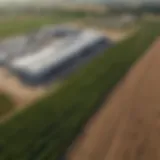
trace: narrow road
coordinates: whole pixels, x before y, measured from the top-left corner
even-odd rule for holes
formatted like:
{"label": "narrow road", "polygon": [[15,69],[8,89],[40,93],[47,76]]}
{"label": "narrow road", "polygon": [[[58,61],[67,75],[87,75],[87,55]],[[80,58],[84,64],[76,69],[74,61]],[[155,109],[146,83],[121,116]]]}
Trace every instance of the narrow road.
{"label": "narrow road", "polygon": [[110,96],[103,105],[99,112],[90,120],[84,129],[84,135],[76,140],[68,152],[67,156],[67,160],[153,160],[160,160],[160,39],[158,39],[147,52],[130,70],[126,76],[123,81],[120,82]]}

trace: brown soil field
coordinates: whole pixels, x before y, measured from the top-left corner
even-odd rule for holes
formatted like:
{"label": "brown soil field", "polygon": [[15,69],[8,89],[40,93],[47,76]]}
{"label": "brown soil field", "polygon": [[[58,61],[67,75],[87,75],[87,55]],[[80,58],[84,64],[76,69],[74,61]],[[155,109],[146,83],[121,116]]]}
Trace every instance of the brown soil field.
{"label": "brown soil field", "polygon": [[128,73],[120,83],[116,86],[114,90],[98,112],[91,119],[85,127],[84,132],[81,137],[77,139],[73,145],[70,148],[67,155],[67,160],[153,160],[160,160],[160,74],[159,70],[160,66],[160,39],[158,39],[141,59],[132,67]]}
{"label": "brown soil field", "polygon": [[131,34],[132,34],[131,30],[130,32],[118,31],[106,29],[107,30],[101,30],[101,31],[106,37],[111,39],[113,41],[118,42],[126,38]]}

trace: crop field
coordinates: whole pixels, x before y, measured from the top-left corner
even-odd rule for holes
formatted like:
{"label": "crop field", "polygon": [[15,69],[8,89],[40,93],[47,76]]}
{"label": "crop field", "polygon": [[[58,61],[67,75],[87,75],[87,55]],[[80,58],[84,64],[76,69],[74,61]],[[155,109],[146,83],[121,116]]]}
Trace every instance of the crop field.
{"label": "crop field", "polygon": [[3,94],[0,94],[0,117],[5,115],[14,109],[14,105],[11,99],[7,96]]}
{"label": "crop field", "polygon": [[28,15],[14,16],[4,17],[0,17],[0,38],[3,38],[8,36],[15,35],[23,33],[26,33],[38,28],[44,25],[49,24],[55,24],[64,23],[70,21],[76,20],[83,17],[85,15],[79,15],[75,16],[71,14],[66,12],[66,14],[62,16],[61,16],[60,12],[58,15],[57,13],[55,14],[39,15]]}
{"label": "crop field", "polygon": [[106,96],[113,88],[118,81],[122,78],[129,68],[146,50],[160,33],[160,23],[147,23],[134,35],[116,45],[115,47],[109,49],[102,55],[97,58],[73,75],[59,88],[58,92],[49,95],[42,99],[14,117],[0,126],[0,160],[56,160],[62,156],[67,149],[72,143],[74,139],[78,134],[88,119],[98,108],[104,96]]}

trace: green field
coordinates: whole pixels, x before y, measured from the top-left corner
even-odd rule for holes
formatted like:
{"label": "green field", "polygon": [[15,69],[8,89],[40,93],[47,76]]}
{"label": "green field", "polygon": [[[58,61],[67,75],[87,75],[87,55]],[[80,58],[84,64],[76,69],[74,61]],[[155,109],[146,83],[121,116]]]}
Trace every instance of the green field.
{"label": "green field", "polygon": [[46,14],[42,16],[43,15],[23,15],[23,14],[20,16],[8,16],[0,17],[0,38],[9,37],[7,36],[15,35],[23,33],[26,33],[38,28],[44,25],[49,24],[55,24],[64,23],[70,21],[75,20],[79,18],[82,18],[86,15],[82,14],[76,14],[72,13],[72,15],[70,12],[66,12],[64,16],[64,13],[54,13],[54,12],[51,14]]}
{"label": "green field", "polygon": [[0,117],[1,117],[5,115],[14,109],[14,105],[10,98],[7,96],[3,94],[0,94]]}
{"label": "green field", "polygon": [[78,72],[68,79],[58,91],[43,99],[17,115],[9,121],[0,126],[0,160],[55,160],[63,154],[76,136],[81,130],[87,120],[100,105],[102,98],[109,93],[118,81],[122,78],[129,68],[144,52],[151,44],[160,33],[160,24],[156,23],[147,23],[133,36],[111,48],[103,55],[97,58]]}

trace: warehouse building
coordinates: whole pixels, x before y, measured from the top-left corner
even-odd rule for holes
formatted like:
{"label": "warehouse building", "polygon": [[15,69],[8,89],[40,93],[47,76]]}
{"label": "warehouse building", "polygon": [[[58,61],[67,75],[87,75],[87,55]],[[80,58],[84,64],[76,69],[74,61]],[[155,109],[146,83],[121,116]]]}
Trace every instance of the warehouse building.
{"label": "warehouse building", "polygon": [[23,51],[27,42],[27,37],[25,36],[15,36],[17,37],[8,38],[4,39],[0,44],[0,63],[1,65],[6,63],[7,60],[12,57],[16,56],[20,53],[24,53]]}
{"label": "warehouse building", "polygon": [[30,33],[28,33],[24,35],[15,36],[10,38],[6,38],[0,42],[0,65],[5,64],[12,59],[18,57],[23,56],[27,54],[32,53],[32,54],[37,51],[43,49],[46,45],[52,41],[59,39],[63,39],[65,37],[71,36],[79,33],[79,30],[67,26],[59,25],[56,26],[52,25],[46,25],[46,26],[39,29],[40,30],[35,30]]}
{"label": "warehouse building", "polygon": [[[8,64],[9,69],[20,78],[23,82],[28,84],[31,85],[38,85],[43,84],[51,79],[55,79],[64,72],[68,69],[70,70],[71,68],[77,64],[79,64],[85,59],[93,54],[94,54],[110,45],[110,41],[108,40],[102,35],[100,33],[93,30],[86,30],[84,31],[74,32],[74,34],[70,34],[62,38],[51,41],[40,50],[35,50],[25,55],[26,56],[17,57],[11,60]],[[62,28],[58,33],[63,30]]]}

